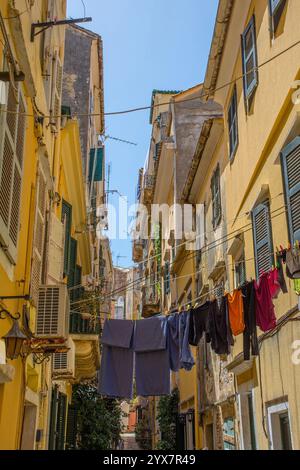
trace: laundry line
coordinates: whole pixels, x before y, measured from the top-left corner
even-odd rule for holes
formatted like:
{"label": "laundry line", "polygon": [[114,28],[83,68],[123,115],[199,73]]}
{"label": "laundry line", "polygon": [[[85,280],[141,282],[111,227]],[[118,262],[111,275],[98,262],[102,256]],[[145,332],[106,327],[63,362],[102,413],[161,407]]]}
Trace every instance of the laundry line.
{"label": "laundry line", "polygon": [[[236,236],[226,239],[217,245],[215,241],[208,245],[209,248],[204,250],[203,253],[207,253],[223,245],[229,241],[233,240],[237,237]],[[117,291],[113,291],[102,298],[102,300],[105,300],[116,294],[125,290],[127,286],[124,286]],[[242,235],[252,230],[252,223],[248,224],[243,227],[250,227],[242,232],[241,233],[241,228],[234,231],[232,234],[236,233],[236,232]],[[73,302],[72,301],[71,305],[78,305],[86,303],[94,299],[88,299],[88,301],[84,300]],[[137,285],[144,281],[152,277],[148,275],[148,276],[140,278],[140,281],[134,281]],[[286,213],[287,209],[282,212],[269,218],[272,220]],[[197,256],[197,251],[193,251],[193,252],[190,256],[185,258],[185,261]],[[270,214],[273,214],[283,208],[279,208]],[[225,236],[218,239],[221,240],[225,238]],[[128,284],[128,287],[134,287],[130,284]],[[174,264],[174,262],[170,264],[170,266]],[[202,270],[205,268],[203,266]],[[282,206],[285,207],[287,206]]]}
{"label": "laundry line", "polygon": [[[186,241],[176,246],[178,247],[175,248],[179,248],[182,246],[187,244],[194,243],[200,238],[204,236],[206,237],[208,234],[212,234],[215,233],[215,230],[209,230],[211,231],[206,231],[202,234],[195,237],[195,241]],[[244,216],[249,216],[250,211],[249,210],[239,217],[235,218],[230,221],[228,221],[226,225],[224,224],[226,227],[232,222],[234,222],[242,218],[244,218]],[[142,264],[142,263],[147,261],[147,262],[157,258],[157,257],[161,256],[161,253],[148,258],[146,258],[138,263],[138,264]],[[81,284],[67,289],[70,291],[74,289],[77,289],[81,287],[85,287],[85,285]],[[272,198],[269,199],[269,201],[272,201],[283,195],[285,194],[282,192]],[[145,279],[145,277],[141,277],[136,280],[132,281],[132,283],[138,283],[141,280]],[[286,207],[286,205],[284,205],[277,209],[272,212],[271,214]],[[221,237],[220,239],[215,241],[217,241],[221,240],[225,237]],[[120,288],[120,291],[125,290],[122,288]],[[245,227],[251,224],[250,223],[244,226]],[[238,232],[241,229],[237,229]],[[170,267],[172,264],[174,263],[170,263]],[[234,232],[231,233],[235,233],[235,230]]]}
{"label": "laundry line", "polygon": [[[199,96],[180,100],[177,101],[176,104],[198,100],[202,100],[204,98],[210,98],[212,94],[222,90],[231,86],[246,78],[250,75],[267,65],[288,52],[299,45],[300,41],[297,41],[289,46],[285,49],[276,54],[272,57],[246,72],[240,75],[236,78],[217,87],[211,92],[202,92]],[[167,102],[163,103],[149,105],[140,107],[132,108],[124,110],[112,112],[105,112],[104,115],[105,116],[123,115],[141,111],[149,110],[153,109],[157,107],[161,107],[170,104],[168,100]],[[0,109],[0,112],[4,112],[12,114],[22,115],[26,117],[37,118],[38,114],[34,115],[29,113],[24,113],[16,112],[12,110],[6,110]],[[98,117],[102,115],[101,113],[76,113],[70,117]],[[65,115],[45,115],[41,114],[40,117],[46,119],[57,119],[63,117],[69,117]],[[202,115],[205,115],[209,118],[208,113]],[[216,117],[220,117],[217,114]]]}

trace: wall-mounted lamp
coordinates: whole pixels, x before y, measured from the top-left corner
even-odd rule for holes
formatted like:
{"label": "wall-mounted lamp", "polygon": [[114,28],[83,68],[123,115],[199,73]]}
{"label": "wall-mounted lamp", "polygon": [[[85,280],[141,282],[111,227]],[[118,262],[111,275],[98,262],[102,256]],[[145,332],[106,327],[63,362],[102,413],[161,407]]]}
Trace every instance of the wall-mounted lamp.
{"label": "wall-mounted lamp", "polygon": [[13,320],[13,325],[9,332],[3,337],[6,347],[6,354],[7,358],[13,360],[18,358],[21,354],[22,348],[24,343],[27,339],[26,335],[22,332],[19,326],[18,320],[19,320],[21,315],[19,313],[14,316],[11,313],[4,309],[0,310],[0,318],[1,320],[9,318]]}

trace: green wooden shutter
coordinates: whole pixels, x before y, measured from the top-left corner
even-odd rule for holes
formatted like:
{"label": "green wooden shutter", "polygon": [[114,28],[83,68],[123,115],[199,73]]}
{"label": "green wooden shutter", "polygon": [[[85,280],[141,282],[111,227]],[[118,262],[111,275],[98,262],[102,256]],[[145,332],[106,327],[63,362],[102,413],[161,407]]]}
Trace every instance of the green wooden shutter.
{"label": "green wooden shutter", "polygon": [[59,393],[58,402],[57,422],[56,435],[56,450],[64,450],[65,448],[66,428],[67,406],[67,398],[65,394]]}
{"label": "green wooden shutter", "polygon": [[74,285],[77,286],[81,286],[79,287],[74,292],[74,300],[78,300],[81,299],[83,291],[83,288],[81,287],[82,281],[82,267],[78,265],[76,265],[75,274],[75,278]]}
{"label": "green wooden shutter", "polygon": [[67,426],[66,439],[66,449],[70,450],[75,449],[76,449],[77,435],[78,412],[77,408],[73,405],[69,405],[68,410]]}
{"label": "green wooden shutter", "polygon": [[68,276],[69,272],[70,262],[71,237],[72,215],[72,206],[65,201],[63,199],[62,204],[62,222],[65,223],[65,235],[64,258],[64,276]]}
{"label": "green wooden shutter", "polygon": [[272,235],[272,230],[270,220],[270,214],[269,205],[268,201],[264,203],[259,205],[254,209],[252,214],[253,226],[254,243],[256,266],[256,274],[258,279],[264,272],[269,272],[272,267],[274,263],[273,246]]}
{"label": "green wooden shutter", "polygon": [[72,289],[76,284],[75,279],[76,271],[77,251],[77,240],[71,238],[70,247],[70,254],[69,267],[68,284],[68,288],[71,288],[70,293],[70,299],[73,300],[75,295],[75,293],[74,289]]}
{"label": "green wooden shutter", "polygon": [[94,148],[90,150],[89,171],[89,181],[92,182],[99,182],[103,181],[103,169],[104,153],[104,149],[105,148],[101,147],[96,149]]}
{"label": "green wooden shutter", "polygon": [[49,442],[48,446],[49,450],[55,450],[56,440],[56,430],[57,422],[58,400],[58,387],[54,387],[52,391],[51,403],[50,418]]}
{"label": "green wooden shutter", "polygon": [[291,244],[294,244],[296,240],[300,241],[300,137],[297,137],[283,150],[281,154],[286,200],[288,211],[288,223],[290,240]]}

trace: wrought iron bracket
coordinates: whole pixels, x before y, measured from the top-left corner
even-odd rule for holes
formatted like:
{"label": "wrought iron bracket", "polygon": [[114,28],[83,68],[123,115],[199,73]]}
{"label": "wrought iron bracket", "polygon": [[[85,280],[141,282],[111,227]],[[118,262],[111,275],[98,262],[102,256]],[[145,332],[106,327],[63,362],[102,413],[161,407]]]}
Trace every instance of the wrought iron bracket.
{"label": "wrought iron bracket", "polygon": [[19,320],[21,318],[21,314],[20,313],[14,314],[16,315],[11,314],[8,310],[4,309],[1,309],[0,312],[0,319],[3,320],[7,318],[9,318],[13,320]]}
{"label": "wrought iron bracket", "polygon": [[33,23],[31,26],[31,42],[34,42],[34,38],[48,29],[55,26],[59,26],[71,24],[82,23],[91,22],[93,18],[89,17],[85,17],[87,18],[72,19],[66,20],[56,20],[47,22]]}

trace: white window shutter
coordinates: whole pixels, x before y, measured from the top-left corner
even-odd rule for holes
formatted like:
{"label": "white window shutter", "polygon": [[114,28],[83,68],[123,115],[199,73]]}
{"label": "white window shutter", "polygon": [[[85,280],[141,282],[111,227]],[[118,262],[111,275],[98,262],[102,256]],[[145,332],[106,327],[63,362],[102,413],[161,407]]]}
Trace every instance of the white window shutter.
{"label": "white window shutter", "polygon": [[57,218],[55,214],[51,214],[50,229],[50,236],[48,258],[48,285],[56,284],[62,282],[63,278],[64,247],[65,243],[65,228],[63,223]]}
{"label": "white window shutter", "polygon": [[37,304],[38,292],[41,282],[42,269],[43,261],[44,243],[45,227],[46,207],[47,187],[45,176],[40,166],[38,173],[37,183],[36,200],[36,211],[35,224],[34,239],[32,261],[31,290],[31,295],[35,303]]}
{"label": "white window shutter", "polygon": [[52,89],[51,112],[51,124],[58,130],[60,125],[61,105],[62,86],[63,72],[63,68],[57,51],[56,50],[53,61],[52,76]]}
{"label": "white window shutter", "polygon": [[5,251],[8,257],[13,264],[16,262],[20,211],[22,182],[23,160],[25,142],[26,122],[26,111],[25,102],[18,84],[14,90],[12,83],[8,84],[8,93],[7,108],[14,112],[5,114],[0,124],[0,210],[0,238]]}
{"label": "white window shutter", "polygon": [[196,230],[197,234],[196,245],[196,250],[198,251],[202,250],[205,246],[205,205],[203,204],[199,204],[197,205],[196,224]]}

